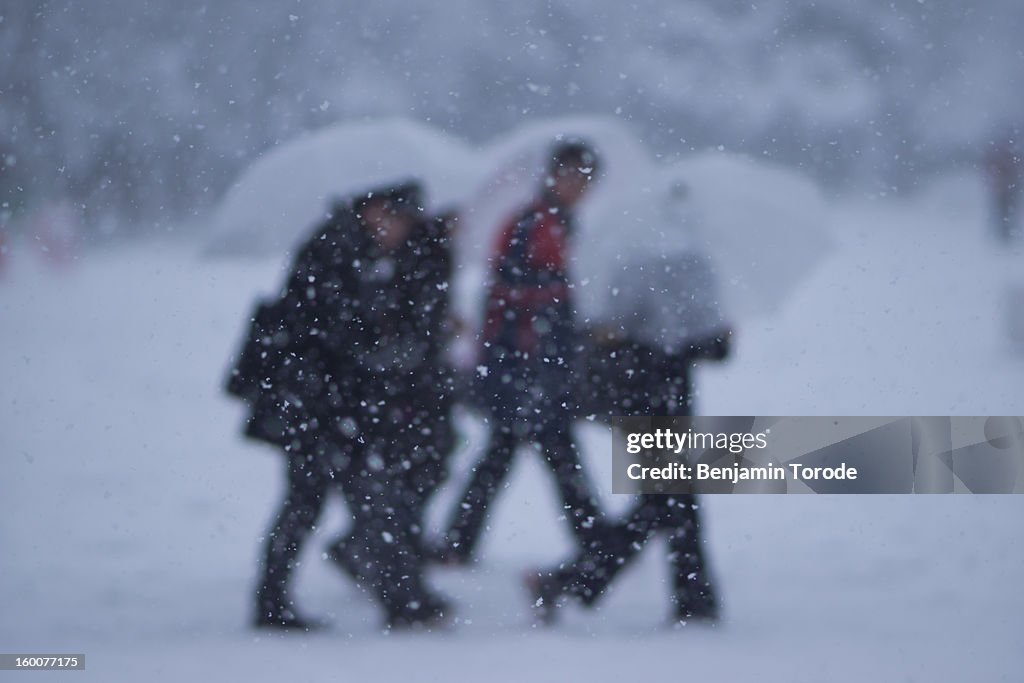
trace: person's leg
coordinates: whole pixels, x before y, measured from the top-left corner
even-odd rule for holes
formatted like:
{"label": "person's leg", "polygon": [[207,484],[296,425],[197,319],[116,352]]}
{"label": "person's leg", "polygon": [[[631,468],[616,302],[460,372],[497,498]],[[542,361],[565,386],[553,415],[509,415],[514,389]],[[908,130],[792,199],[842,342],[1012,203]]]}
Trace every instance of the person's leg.
{"label": "person's leg", "polygon": [[[415,454],[410,459],[410,468],[397,476],[404,476],[404,491],[413,533],[422,558],[435,555],[436,549],[425,547],[423,542],[426,508],[430,498],[447,476],[446,461],[453,447],[443,441],[438,441],[447,449],[441,452],[432,444],[407,449]],[[355,571],[353,562],[357,561],[354,551],[348,549],[353,537],[361,532],[353,527],[348,534],[337,537],[327,545],[327,557],[344,571],[354,576]],[[350,487],[342,487],[349,509],[353,510],[366,502],[356,498]],[[398,444],[391,444],[397,449]]]}
{"label": "person's leg", "polygon": [[288,455],[287,466],[286,495],[265,540],[261,575],[256,594],[256,625],[307,628],[311,625],[296,613],[289,591],[289,581],[303,543],[313,529],[322,509],[329,482],[315,456],[294,453]]}
{"label": "person's leg", "polygon": [[365,589],[364,575],[368,571],[365,546],[362,540],[367,531],[359,526],[365,523],[368,515],[361,513],[360,507],[367,505],[365,494],[349,481],[350,474],[346,472],[335,483],[344,498],[351,517],[351,524],[347,533],[335,537],[325,548],[325,557]]}
{"label": "person's leg", "polygon": [[538,619],[546,623],[552,623],[560,597],[567,596],[577,599],[586,607],[593,606],[605,593],[618,574],[629,565],[638,554],[657,527],[661,506],[657,496],[640,496],[635,506],[624,522],[613,527],[599,527],[586,548],[580,551],[572,561],[549,571],[542,571],[527,577],[527,587],[531,594],[534,609]]}
{"label": "person's leg", "polygon": [[581,548],[585,548],[595,537],[595,530],[604,520],[598,504],[596,494],[583,468],[581,457],[571,430],[571,421],[567,415],[560,419],[544,421],[535,437],[546,463],[554,475],[567,520]]}
{"label": "person's leg", "polygon": [[713,620],[718,617],[718,603],[711,576],[706,563],[701,532],[699,505],[696,495],[677,496],[672,502],[671,525],[669,539],[669,558],[673,574],[673,600],[674,618],[679,621],[687,621],[692,619]]}
{"label": "person's leg", "polygon": [[470,479],[447,527],[446,550],[450,559],[463,562],[469,561],[474,553],[485,523],[489,508],[510,471],[518,440],[511,425],[501,423],[493,419],[488,449],[473,469]]}
{"label": "person's leg", "polygon": [[369,473],[364,471],[346,482],[349,500],[358,502],[353,506],[354,527],[345,545],[357,581],[375,596],[385,611],[387,626],[405,626],[433,623],[447,612],[447,603],[427,588],[423,579],[423,566],[409,493],[402,476],[392,476],[385,472]]}
{"label": "person's leg", "polygon": [[426,526],[425,518],[428,505],[435,493],[448,477],[448,463],[455,449],[456,438],[446,419],[437,422],[438,426],[431,430],[430,443],[418,444],[413,450],[414,456],[411,460],[411,466],[407,474],[407,488],[410,498],[410,504],[418,533],[422,539]]}

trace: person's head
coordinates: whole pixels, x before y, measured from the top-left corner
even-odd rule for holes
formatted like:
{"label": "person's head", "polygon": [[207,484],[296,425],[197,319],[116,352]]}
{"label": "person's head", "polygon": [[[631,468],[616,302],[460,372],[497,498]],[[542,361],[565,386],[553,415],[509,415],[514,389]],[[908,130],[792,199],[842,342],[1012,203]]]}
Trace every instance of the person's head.
{"label": "person's head", "polygon": [[549,192],[563,205],[571,207],[581,200],[596,177],[599,167],[599,160],[597,154],[589,144],[580,140],[558,141],[551,149],[545,182]]}
{"label": "person's head", "polygon": [[420,188],[414,183],[406,183],[389,188],[369,192],[356,203],[356,212],[378,245],[388,250],[396,249],[410,237],[413,229],[418,221],[422,203]]}

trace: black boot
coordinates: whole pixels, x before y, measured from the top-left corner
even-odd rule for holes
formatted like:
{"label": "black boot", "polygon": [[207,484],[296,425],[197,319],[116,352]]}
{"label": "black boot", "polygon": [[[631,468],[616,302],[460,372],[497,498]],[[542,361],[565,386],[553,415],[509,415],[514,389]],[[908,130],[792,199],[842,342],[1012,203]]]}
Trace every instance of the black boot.
{"label": "black boot", "polygon": [[669,538],[670,560],[673,573],[673,618],[677,624],[684,625],[693,622],[716,622],[719,617],[718,601],[711,574],[705,557],[700,522],[698,501],[695,496],[683,496],[670,515],[675,528]]}
{"label": "black boot", "polygon": [[286,496],[266,537],[259,586],[256,595],[256,610],[253,622],[256,627],[302,630],[307,632],[323,624],[299,616],[289,595],[288,585],[303,543],[312,530],[321,511],[329,480],[321,471],[309,468],[307,459],[299,453],[292,453],[288,460]]}
{"label": "black boot", "polygon": [[716,622],[719,617],[719,607],[716,592],[703,559],[699,546],[685,543],[679,544],[672,539],[669,547],[673,549],[671,556],[675,576],[673,583],[673,620],[682,625],[692,622]]}
{"label": "black boot", "polygon": [[552,574],[545,572],[533,572],[525,575],[523,581],[531,602],[531,609],[534,620],[537,625],[549,626],[554,624],[557,618],[557,610],[559,606],[559,602],[563,592]]}
{"label": "black boot", "polygon": [[718,604],[712,592],[694,594],[692,595],[675,596],[674,601],[673,620],[676,624],[684,626],[693,622],[701,622],[711,624],[716,623],[720,617]]}
{"label": "black boot", "polygon": [[389,611],[385,625],[386,630],[422,630],[429,631],[440,628],[446,628],[450,623],[452,611],[449,601],[439,595],[427,593],[420,599],[409,603],[401,608]]}
{"label": "black boot", "polygon": [[308,632],[323,628],[325,624],[319,621],[301,616],[295,610],[292,601],[272,590],[261,589],[257,594],[256,603],[257,601],[256,613],[252,623],[255,628],[262,628]]}

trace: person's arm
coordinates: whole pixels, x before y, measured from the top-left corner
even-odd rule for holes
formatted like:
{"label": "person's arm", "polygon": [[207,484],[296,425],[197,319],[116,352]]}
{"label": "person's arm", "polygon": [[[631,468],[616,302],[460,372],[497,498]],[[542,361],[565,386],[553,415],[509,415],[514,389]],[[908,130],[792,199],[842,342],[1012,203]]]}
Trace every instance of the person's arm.
{"label": "person's arm", "polygon": [[727,358],[730,352],[730,344],[733,333],[731,329],[725,329],[715,334],[687,341],[678,352],[664,355],[660,370],[665,376],[685,375],[696,361],[702,360],[721,361]]}
{"label": "person's arm", "polygon": [[685,342],[684,354],[691,360],[708,360],[721,361],[728,357],[731,350],[731,341],[733,334],[732,328],[726,328],[714,334]]}

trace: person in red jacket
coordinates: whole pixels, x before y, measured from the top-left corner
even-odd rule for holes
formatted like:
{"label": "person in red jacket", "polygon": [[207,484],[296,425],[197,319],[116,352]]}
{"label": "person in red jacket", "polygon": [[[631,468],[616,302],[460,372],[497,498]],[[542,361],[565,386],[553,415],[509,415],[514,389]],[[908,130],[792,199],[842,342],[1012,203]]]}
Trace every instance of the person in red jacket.
{"label": "person in red jacket", "polygon": [[576,413],[573,396],[578,349],[574,321],[574,303],[567,270],[574,224],[573,210],[589,190],[598,170],[598,156],[588,144],[580,141],[560,141],[551,150],[541,195],[515,216],[501,232],[492,261],[491,280],[486,299],[480,362],[480,398],[489,411],[490,440],[488,449],[475,468],[451,520],[440,555],[449,562],[466,563],[473,557],[489,508],[508,473],[518,445],[537,444],[555,477],[573,533],[583,544],[600,516],[591,486],[585,476],[570,428]]}

